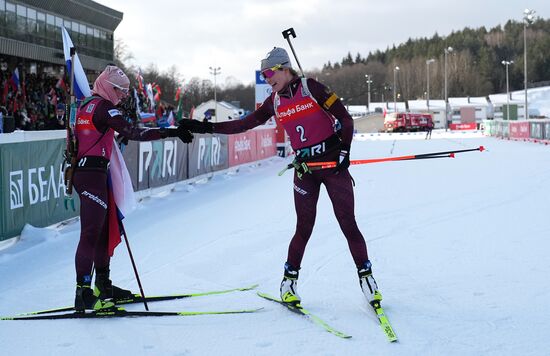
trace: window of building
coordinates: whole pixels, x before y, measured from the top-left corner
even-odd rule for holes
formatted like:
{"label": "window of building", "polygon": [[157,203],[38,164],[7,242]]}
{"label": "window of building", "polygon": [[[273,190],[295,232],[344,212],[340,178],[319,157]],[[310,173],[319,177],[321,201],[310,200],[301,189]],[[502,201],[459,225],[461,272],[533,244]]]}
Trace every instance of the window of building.
{"label": "window of building", "polygon": [[57,17],[56,15],[55,20],[55,25],[60,28],[63,27],[63,18]]}
{"label": "window of building", "polygon": [[6,3],[6,24],[10,34],[11,34],[15,31],[17,20],[16,22],[17,17],[16,12],[16,8],[15,4],[7,2]]}
{"label": "window of building", "polygon": [[26,17],[27,14],[26,13],[27,8],[25,6],[21,5],[16,5],[17,11],[17,15],[20,16]]}
{"label": "window of building", "polygon": [[20,40],[26,40],[25,35],[27,28],[26,7],[21,5],[16,5],[16,11],[17,15],[16,20],[16,25],[17,33],[16,38]]}
{"label": "window of building", "polygon": [[27,13],[26,15],[28,19],[36,20],[36,10],[29,8],[28,10],[27,8]]}
{"label": "window of building", "polygon": [[0,11],[5,11],[5,0],[0,0]]}
{"label": "window of building", "polygon": [[46,31],[46,17],[45,13],[41,12],[37,12],[37,32],[40,37],[39,38],[37,42],[37,43],[42,45],[46,45],[46,39],[45,41]]}
{"label": "window of building", "polygon": [[88,46],[93,47],[94,45],[94,30],[93,28],[88,26],[87,29],[86,42]]}
{"label": "window of building", "polygon": [[33,33],[37,31],[36,14],[36,10],[29,8],[27,12],[27,25],[28,31],[29,33]]}

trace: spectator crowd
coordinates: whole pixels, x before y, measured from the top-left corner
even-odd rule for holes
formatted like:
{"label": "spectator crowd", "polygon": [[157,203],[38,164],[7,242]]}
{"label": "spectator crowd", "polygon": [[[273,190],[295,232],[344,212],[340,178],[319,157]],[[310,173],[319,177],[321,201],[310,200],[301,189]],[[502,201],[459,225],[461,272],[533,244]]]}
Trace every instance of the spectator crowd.
{"label": "spectator crowd", "polygon": [[[0,103],[0,134],[17,130],[56,130],[65,128],[65,112],[67,101],[69,97],[69,89],[64,77],[55,77],[44,73],[34,74],[25,73],[20,75],[18,70],[0,72],[0,88],[1,92]],[[175,110],[173,106],[162,103],[157,98],[156,106],[151,107],[151,102],[144,91],[131,89],[133,94],[123,108],[126,112],[128,119],[139,125],[150,126],[169,126],[175,123]],[[136,112],[139,107],[139,118]]]}

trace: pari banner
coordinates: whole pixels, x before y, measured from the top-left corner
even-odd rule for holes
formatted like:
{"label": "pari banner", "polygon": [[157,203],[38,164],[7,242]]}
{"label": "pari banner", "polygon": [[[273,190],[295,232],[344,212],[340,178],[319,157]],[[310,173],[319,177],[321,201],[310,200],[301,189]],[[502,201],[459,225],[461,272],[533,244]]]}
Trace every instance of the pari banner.
{"label": "pari banner", "polygon": [[157,187],[183,180],[188,179],[187,166],[188,145],[175,138],[161,140],[140,142],[134,141],[130,141],[123,153],[124,159],[132,180],[134,191]]}
{"label": "pari banner", "polygon": [[227,147],[228,143],[228,136],[224,135],[194,134],[195,138],[193,139],[192,143],[188,144],[188,178],[192,178],[204,174],[211,173],[216,171],[225,169],[229,167],[228,158],[228,151]]}

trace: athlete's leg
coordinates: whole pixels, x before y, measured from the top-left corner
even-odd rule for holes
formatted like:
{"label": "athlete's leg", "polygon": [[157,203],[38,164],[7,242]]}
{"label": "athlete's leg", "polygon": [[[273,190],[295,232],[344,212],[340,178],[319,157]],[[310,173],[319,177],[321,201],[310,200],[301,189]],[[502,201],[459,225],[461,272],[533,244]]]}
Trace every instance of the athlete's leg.
{"label": "athlete's leg", "polygon": [[354,196],[352,180],[348,170],[343,170],[338,175],[330,171],[324,173],[323,180],[332,203],[335,215],[342,231],[347,239],[349,248],[354,260],[356,266],[361,266],[364,262],[368,260],[367,248],[364,238],[357,225],[354,213]]}
{"label": "athlete's leg", "polygon": [[291,264],[294,268],[299,269],[303,256],[305,248],[310,237],[314,226],[316,215],[317,204],[319,196],[320,182],[317,176],[316,172],[311,174],[305,173],[300,180],[295,173],[294,178],[294,199],[297,218],[296,229],[289,246],[287,262]]}

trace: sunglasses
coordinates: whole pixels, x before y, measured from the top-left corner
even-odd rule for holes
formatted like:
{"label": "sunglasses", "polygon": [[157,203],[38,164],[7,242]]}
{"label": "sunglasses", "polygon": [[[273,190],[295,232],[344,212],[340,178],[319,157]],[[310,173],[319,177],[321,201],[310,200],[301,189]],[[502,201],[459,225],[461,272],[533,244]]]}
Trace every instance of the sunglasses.
{"label": "sunglasses", "polygon": [[270,78],[274,76],[276,71],[281,70],[282,70],[282,65],[288,63],[286,62],[282,64],[278,64],[261,72],[262,77],[265,79]]}
{"label": "sunglasses", "polygon": [[129,92],[129,88],[125,88],[118,85],[109,81],[106,81],[110,84],[113,85],[114,88],[118,89],[123,92],[123,93],[127,95]]}

